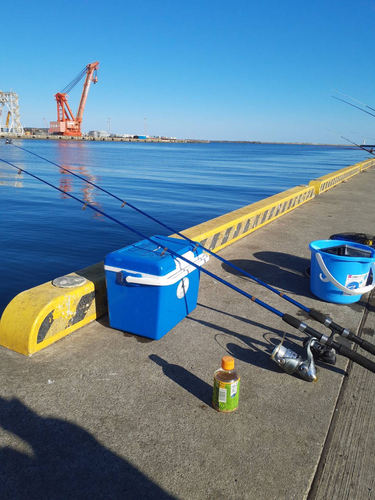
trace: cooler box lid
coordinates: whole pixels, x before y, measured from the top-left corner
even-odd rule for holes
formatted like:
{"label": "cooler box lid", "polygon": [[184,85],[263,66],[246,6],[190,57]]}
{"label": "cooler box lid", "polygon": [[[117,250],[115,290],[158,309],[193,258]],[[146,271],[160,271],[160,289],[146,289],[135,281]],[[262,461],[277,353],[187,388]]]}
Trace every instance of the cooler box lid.
{"label": "cooler box lid", "polygon": [[[105,269],[109,271],[121,269],[154,276],[163,276],[168,275],[176,270],[187,269],[192,267],[188,263],[175,257],[163,249],[166,247],[192,262],[196,262],[197,265],[203,265],[197,262],[197,256],[202,254],[202,250],[200,246],[193,252],[195,245],[183,239],[171,238],[163,236],[154,236],[150,238],[156,242],[154,244],[146,239],[129,246],[110,253],[105,258]],[[204,255],[204,261],[208,260],[208,256]]]}

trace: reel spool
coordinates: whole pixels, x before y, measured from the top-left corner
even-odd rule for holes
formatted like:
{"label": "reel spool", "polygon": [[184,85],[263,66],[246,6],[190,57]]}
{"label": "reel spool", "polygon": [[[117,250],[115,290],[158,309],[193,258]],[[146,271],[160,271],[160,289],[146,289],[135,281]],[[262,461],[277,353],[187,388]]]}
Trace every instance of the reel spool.
{"label": "reel spool", "polygon": [[296,353],[290,349],[285,348],[282,344],[284,339],[281,342],[273,351],[270,358],[277,363],[286,373],[291,374],[295,373],[305,380],[311,382],[317,381],[316,371],[313,354],[312,355],[311,347],[318,342],[316,338],[310,338],[306,344],[307,358],[304,359]]}

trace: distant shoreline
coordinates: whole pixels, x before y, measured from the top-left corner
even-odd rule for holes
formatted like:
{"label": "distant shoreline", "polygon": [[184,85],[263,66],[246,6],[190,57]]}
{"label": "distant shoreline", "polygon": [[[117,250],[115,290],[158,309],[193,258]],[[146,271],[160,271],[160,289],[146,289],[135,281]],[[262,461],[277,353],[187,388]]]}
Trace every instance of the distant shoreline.
{"label": "distant shoreline", "polygon": [[303,142],[283,142],[261,141],[229,141],[211,140],[210,143],[229,143],[248,144],[271,145],[297,145],[316,146],[339,147],[344,147],[355,148],[359,146],[341,144],[318,143],[308,142],[309,143]]}
{"label": "distant shoreline", "polygon": [[69,140],[91,142],[124,142],[147,143],[182,143],[189,144],[193,143],[204,144],[210,143],[221,144],[246,144],[269,145],[293,145],[331,147],[354,148],[359,148],[359,146],[347,144],[335,144],[306,142],[288,142],[258,141],[246,141],[224,140],[175,139],[162,139],[156,138],[140,139],[116,137],[90,137],[86,136],[82,137],[57,136],[40,134],[30,135],[24,135],[0,133],[0,139],[7,139],[44,140]]}

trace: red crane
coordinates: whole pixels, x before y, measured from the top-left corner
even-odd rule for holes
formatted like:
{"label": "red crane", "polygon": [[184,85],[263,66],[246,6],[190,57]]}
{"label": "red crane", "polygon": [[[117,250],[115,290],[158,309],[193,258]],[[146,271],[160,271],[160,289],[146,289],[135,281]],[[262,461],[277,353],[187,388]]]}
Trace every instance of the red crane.
{"label": "red crane", "polygon": [[[50,122],[49,133],[54,135],[75,136],[82,137],[81,128],[82,118],[91,82],[95,84],[98,80],[97,75],[97,70],[99,66],[99,62],[96,62],[89,64],[78,74],[76,78],[59,93],[55,94],[55,98],[57,103],[57,122]],[[80,101],[76,117],[75,118],[68,103],[68,94],[86,74],[86,76]]]}

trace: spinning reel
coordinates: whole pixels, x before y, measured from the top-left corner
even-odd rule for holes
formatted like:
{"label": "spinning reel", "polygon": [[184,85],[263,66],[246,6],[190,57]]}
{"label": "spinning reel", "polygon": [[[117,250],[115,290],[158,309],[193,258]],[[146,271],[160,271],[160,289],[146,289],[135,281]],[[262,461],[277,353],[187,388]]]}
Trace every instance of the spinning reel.
{"label": "spinning reel", "polygon": [[[304,359],[299,355],[290,349],[288,349],[283,346],[284,337],[281,342],[273,351],[271,355],[271,359],[284,369],[286,373],[291,374],[296,373],[306,381],[316,381],[317,379],[315,364],[315,360],[319,360],[328,364],[335,365],[336,363],[336,353],[335,349],[321,343],[314,337],[309,337],[304,340],[303,344],[306,350],[307,359]],[[334,333],[332,331],[332,338]]]}
{"label": "spinning reel", "polygon": [[296,353],[290,349],[284,348],[282,339],[281,343],[272,351],[271,359],[276,362],[279,366],[283,368],[286,373],[291,374],[296,373],[305,380],[315,382],[317,379],[316,371],[313,354],[312,353],[312,346],[319,341],[314,338],[310,338],[306,344],[307,358],[304,359]]}
{"label": "spinning reel", "polygon": [[[316,339],[313,339],[316,341],[310,345],[311,352],[315,360],[319,360],[323,362],[328,364],[335,365],[336,363],[336,353],[335,349],[322,344]],[[310,339],[306,338],[303,343],[304,347],[306,347]]]}

